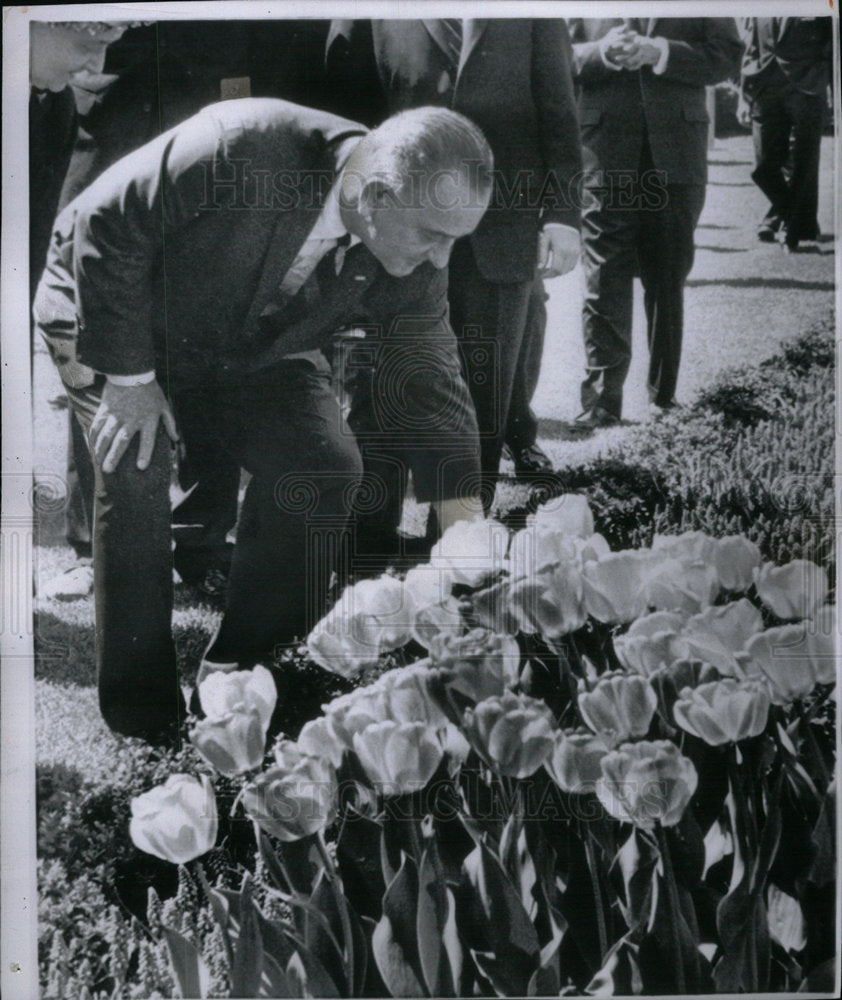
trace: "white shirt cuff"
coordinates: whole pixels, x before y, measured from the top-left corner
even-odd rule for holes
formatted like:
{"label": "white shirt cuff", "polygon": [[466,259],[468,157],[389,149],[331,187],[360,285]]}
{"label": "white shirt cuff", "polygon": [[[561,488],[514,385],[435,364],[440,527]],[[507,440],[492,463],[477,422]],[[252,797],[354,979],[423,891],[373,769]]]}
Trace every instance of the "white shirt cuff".
{"label": "white shirt cuff", "polygon": [[155,380],[155,370],[133,375],[106,375],[107,381],[115,385],[125,387],[135,387],[141,385],[148,384]]}
{"label": "white shirt cuff", "polygon": [[570,226],[566,224],[557,222],[547,222],[542,225],[542,229],[547,230],[552,228],[565,229],[576,235],[578,238],[579,234],[579,230],[575,227]]}
{"label": "white shirt cuff", "polygon": [[669,56],[669,44],[666,38],[658,36],[654,36],[649,39],[651,43],[658,47],[660,51],[660,55],[658,61],[653,67],[653,73],[657,75],[663,74],[666,69]]}

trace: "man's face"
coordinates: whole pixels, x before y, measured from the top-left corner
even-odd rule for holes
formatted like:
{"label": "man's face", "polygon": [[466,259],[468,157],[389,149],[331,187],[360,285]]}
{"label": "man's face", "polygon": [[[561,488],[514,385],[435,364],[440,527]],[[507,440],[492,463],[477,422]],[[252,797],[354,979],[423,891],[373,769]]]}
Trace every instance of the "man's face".
{"label": "man's face", "polygon": [[72,75],[82,70],[101,74],[108,44],[123,32],[119,28],[92,35],[87,32],[59,25],[34,22],[31,27],[30,82],[32,86],[42,90],[61,91],[70,83]]}
{"label": "man's face", "polygon": [[446,267],[455,240],[472,232],[478,226],[488,204],[491,194],[479,195],[472,189],[468,178],[463,172],[443,171],[439,174],[425,178],[415,178],[413,185],[407,185],[398,193],[386,191],[379,195],[372,206],[360,210],[365,224],[360,238],[389,274],[398,277],[406,276],[427,260],[438,268]]}

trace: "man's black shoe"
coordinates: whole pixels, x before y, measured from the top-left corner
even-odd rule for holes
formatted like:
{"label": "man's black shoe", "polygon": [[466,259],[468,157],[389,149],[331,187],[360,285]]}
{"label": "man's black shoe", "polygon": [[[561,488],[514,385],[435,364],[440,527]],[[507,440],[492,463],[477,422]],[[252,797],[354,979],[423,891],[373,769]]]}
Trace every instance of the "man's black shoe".
{"label": "man's black shoe", "polygon": [[587,436],[598,430],[609,428],[619,425],[620,421],[619,417],[611,413],[602,406],[598,405],[578,415],[574,421],[565,425],[565,429],[570,433],[577,436]]}
{"label": "man's black shoe", "polygon": [[522,475],[527,476],[554,471],[552,461],[536,443],[511,453],[516,475]]}

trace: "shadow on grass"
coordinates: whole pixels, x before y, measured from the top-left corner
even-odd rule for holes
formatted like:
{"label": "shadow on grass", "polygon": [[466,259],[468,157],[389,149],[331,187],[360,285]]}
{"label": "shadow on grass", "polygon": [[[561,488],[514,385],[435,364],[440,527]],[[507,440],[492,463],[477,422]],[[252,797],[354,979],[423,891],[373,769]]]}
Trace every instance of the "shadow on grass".
{"label": "shadow on grass", "polygon": [[777,278],[747,277],[745,278],[727,278],[691,279],[686,282],[686,287],[724,286],[724,287],[792,290],[811,291],[833,291],[835,287],[834,283],[829,281],[819,281],[801,280],[793,278]]}
{"label": "shadow on grass", "polygon": [[[96,674],[94,650],[95,631],[92,623],[82,621],[41,609],[34,617],[35,677],[55,683],[92,687],[96,685]],[[173,626],[173,635],[176,647],[177,661],[182,683],[188,684],[194,681],[201,657],[211,637],[211,631],[202,624],[194,623],[181,624],[176,621]]]}
{"label": "shadow on grass", "polygon": [[716,253],[723,253],[727,254],[748,252],[748,248],[742,247],[726,247],[715,245],[696,244],[696,250],[703,250]]}

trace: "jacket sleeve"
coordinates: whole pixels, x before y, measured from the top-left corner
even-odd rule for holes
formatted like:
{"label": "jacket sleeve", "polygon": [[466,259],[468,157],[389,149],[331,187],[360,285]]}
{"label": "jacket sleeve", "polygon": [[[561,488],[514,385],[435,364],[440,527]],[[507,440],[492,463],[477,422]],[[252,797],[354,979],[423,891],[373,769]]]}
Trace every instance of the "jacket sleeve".
{"label": "jacket sleeve", "polygon": [[153,331],[156,310],[162,310],[165,325],[166,300],[155,301],[154,278],[165,264],[167,235],[195,219],[201,211],[220,207],[206,202],[214,193],[209,185],[217,160],[218,128],[204,115],[179,128],[168,132],[113,165],[65,209],[73,215],[73,278],[75,285],[78,332],[77,350],[79,361],[104,374],[127,375],[152,370],[155,366]]}
{"label": "jacket sleeve", "polygon": [[701,18],[696,21],[703,26],[704,38],[700,43],[667,38],[669,53],[663,78],[698,86],[710,86],[739,73],[743,48],[734,18]]}
{"label": "jacket sleeve", "polygon": [[381,290],[380,300],[384,306],[374,330],[369,330],[365,343],[370,355],[371,369],[357,373],[349,424],[360,439],[391,452],[412,471],[416,498],[421,502],[448,499],[476,491],[479,471],[479,441],[474,407],[461,371],[456,339],[450,325],[447,301],[447,271],[424,265],[407,278],[390,280]]}
{"label": "jacket sleeve", "polygon": [[580,221],[578,186],[582,170],[581,143],[572,74],[572,51],[567,24],[561,19],[533,20],[532,35],[532,90],[539,121],[542,149],[546,168],[554,182],[549,188],[549,197],[543,208],[542,221],[558,222],[578,228]]}

